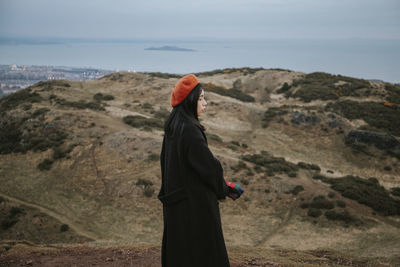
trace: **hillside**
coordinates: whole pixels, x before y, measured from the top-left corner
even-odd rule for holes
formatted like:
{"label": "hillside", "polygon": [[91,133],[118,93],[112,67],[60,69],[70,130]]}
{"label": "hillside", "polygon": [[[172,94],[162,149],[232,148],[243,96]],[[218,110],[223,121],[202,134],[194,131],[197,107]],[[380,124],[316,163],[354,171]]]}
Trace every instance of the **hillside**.
{"label": "hillside", "polygon": [[[200,121],[206,128],[210,149],[223,164],[225,178],[242,184],[246,193],[237,201],[226,200],[220,203],[224,235],[229,252],[252,250],[284,249],[301,251],[322,249],[348,253],[357,257],[382,257],[398,259],[400,226],[400,86],[382,82],[369,81],[324,73],[309,74],[278,69],[255,69],[244,68],[221,70],[196,74],[204,86],[209,108]],[[2,217],[0,236],[2,240],[25,240],[39,244],[85,243],[92,245],[127,245],[160,246],[162,234],[162,207],[156,196],[160,187],[159,155],[161,147],[163,121],[170,111],[169,101],[170,93],[179,76],[159,73],[114,73],[93,81],[60,81],[42,82],[0,99],[0,210]]]}

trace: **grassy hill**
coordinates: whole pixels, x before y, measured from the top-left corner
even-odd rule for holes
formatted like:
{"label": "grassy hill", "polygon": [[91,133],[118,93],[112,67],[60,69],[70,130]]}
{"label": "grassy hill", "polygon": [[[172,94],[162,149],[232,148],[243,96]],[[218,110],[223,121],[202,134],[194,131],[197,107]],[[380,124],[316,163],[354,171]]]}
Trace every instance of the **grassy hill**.
{"label": "grassy hill", "polygon": [[[246,191],[242,198],[234,202],[228,199],[220,204],[225,241],[230,251],[256,249],[282,249],[303,250],[324,249],[349,252],[356,256],[395,257],[400,249],[400,140],[400,86],[382,82],[369,81],[324,73],[303,73],[278,69],[255,69],[243,68],[212,71],[197,74],[204,87],[209,110],[200,119],[206,128],[211,150],[222,162],[226,179],[240,183]],[[23,240],[44,244],[67,243],[160,245],[162,236],[162,207],[156,196],[160,187],[159,155],[161,147],[163,121],[170,111],[169,99],[171,91],[180,76],[160,73],[113,73],[92,82],[58,81],[42,82],[0,99],[0,211],[2,215],[0,239]],[[33,228],[40,216],[41,228]]]}

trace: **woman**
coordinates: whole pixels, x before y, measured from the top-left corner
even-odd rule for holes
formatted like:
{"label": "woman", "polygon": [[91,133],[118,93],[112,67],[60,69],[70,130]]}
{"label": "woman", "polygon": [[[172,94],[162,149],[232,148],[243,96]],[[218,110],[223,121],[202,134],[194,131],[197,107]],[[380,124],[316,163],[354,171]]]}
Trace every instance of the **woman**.
{"label": "woman", "polygon": [[171,96],[171,105],[173,109],[165,124],[165,131],[160,159],[162,178],[162,184],[158,197],[163,204],[164,230],[162,244],[162,267],[221,267],[230,266],[222,230],[218,201],[228,196],[236,200],[243,192],[242,188],[234,183],[226,182],[223,177],[223,170],[220,163],[212,154],[208,147],[207,140],[203,127],[198,120],[198,116],[205,112],[207,104],[201,84],[195,75],[190,74],[181,78],[175,86]]}

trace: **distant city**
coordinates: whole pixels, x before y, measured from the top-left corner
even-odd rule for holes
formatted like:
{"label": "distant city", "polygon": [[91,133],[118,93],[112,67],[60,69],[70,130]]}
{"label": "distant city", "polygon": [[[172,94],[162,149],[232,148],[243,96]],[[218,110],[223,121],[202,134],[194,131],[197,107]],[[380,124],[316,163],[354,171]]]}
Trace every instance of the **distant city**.
{"label": "distant city", "polygon": [[27,87],[41,81],[56,80],[74,80],[79,81],[90,80],[94,80],[110,73],[120,71],[117,69],[113,71],[94,68],[82,68],[58,66],[34,66],[10,64],[11,65],[0,65],[0,97],[14,92]]}

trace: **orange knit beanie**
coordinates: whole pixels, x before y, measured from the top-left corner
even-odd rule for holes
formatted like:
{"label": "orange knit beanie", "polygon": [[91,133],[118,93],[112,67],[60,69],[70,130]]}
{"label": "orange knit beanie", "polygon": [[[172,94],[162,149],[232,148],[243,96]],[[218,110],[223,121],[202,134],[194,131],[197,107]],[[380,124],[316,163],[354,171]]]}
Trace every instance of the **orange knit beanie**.
{"label": "orange knit beanie", "polygon": [[175,85],[171,95],[171,106],[174,107],[180,104],[189,94],[196,86],[198,83],[199,85],[199,81],[197,78],[194,74],[188,74],[180,79]]}

